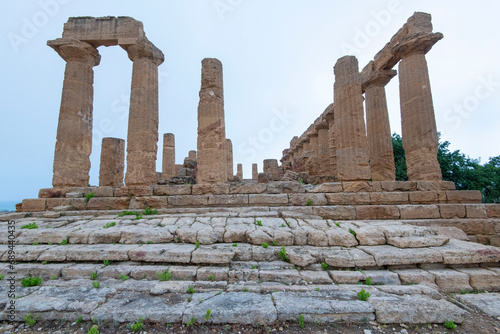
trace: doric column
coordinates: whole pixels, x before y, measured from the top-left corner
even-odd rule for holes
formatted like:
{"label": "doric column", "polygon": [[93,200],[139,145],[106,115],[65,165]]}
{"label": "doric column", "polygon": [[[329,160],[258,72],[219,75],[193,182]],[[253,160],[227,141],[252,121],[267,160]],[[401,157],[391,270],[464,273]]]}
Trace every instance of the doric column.
{"label": "doric column", "polygon": [[370,168],[372,181],[388,181],[395,180],[395,168],[392,142],[388,111],[385,91],[385,87],[390,80],[398,73],[394,70],[373,70],[373,60],[362,70],[362,87],[365,93],[365,101],[368,145],[370,156]]}
{"label": "doric column", "polygon": [[234,177],[233,172],[233,150],[232,143],[230,139],[226,139],[226,158],[227,164],[226,168],[227,174],[227,181],[230,182],[232,181]]}
{"label": "doric column", "polygon": [[258,167],[256,163],[253,163],[252,166],[252,180],[258,180]]}
{"label": "doric column", "polygon": [[162,178],[167,180],[177,175],[175,169],[175,138],[174,134],[170,133],[165,133],[163,136],[163,148],[162,171]]}
{"label": "doric column", "polygon": [[54,157],[52,185],[56,187],[73,186],[89,186],[90,157],[92,146],[93,93],[93,67],[98,65],[100,61],[100,56],[96,48],[88,43],[69,39],[57,39],[46,43],[51,47],[66,61],[66,66],[64,78]]}
{"label": "doric column", "polygon": [[127,52],[129,57],[133,62],[130,104],[127,140],[127,169],[125,179],[126,185],[151,185],[156,183],[156,165],[158,134],[158,66],[164,62],[164,54],[150,42],[146,38],[138,40],[135,44],[125,45],[121,45]]}
{"label": "doric column", "polygon": [[336,141],[335,137],[336,132],[335,128],[334,105],[330,104],[327,108],[325,114],[325,118],[328,123],[329,131],[329,137],[328,141],[329,151],[329,172],[325,175],[333,175],[336,179],[338,176],[337,160],[336,151]]}
{"label": "doric column", "polygon": [[243,180],[243,173],[242,164],[240,163],[241,164],[237,164],[237,177],[241,180]]}
{"label": "doric column", "polygon": [[207,58],[202,60],[202,70],[201,87],[199,95],[200,99],[198,109],[198,135],[197,142],[198,166],[197,183],[223,183],[227,181],[227,160],[225,150],[226,142],[225,133],[224,110],[223,83],[222,65],[219,60],[211,58]]}
{"label": "doric column", "polygon": [[194,160],[198,159],[197,158],[197,155],[196,150],[190,150],[188,153],[188,155],[189,159]]}
{"label": "doric column", "polygon": [[328,175],[330,170],[329,143],[329,139],[328,122],[323,121],[314,126],[318,134],[318,147],[317,151],[318,161],[318,168],[317,175]]}
{"label": "doric column", "polygon": [[103,138],[102,142],[99,175],[99,186],[110,186],[119,187],[123,186],[124,172],[125,146],[125,140],[116,138]]}
{"label": "doric column", "polygon": [[[403,147],[405,152],[408,176],[409,180],[419,180],[438,181],[442,179],[441,169],[437,158],[438,138],[427,64],[425,55],[432,47],[438,41],[444,36],[439,33],[431,33],[430,15],[426,14],[428,19],[425,31],[417,31],[413,34],[406,36],[403,41],[396,45],[394,52],[401,60],[399,66],[400,96]],[[416,27],[410,25],[410,30]]]}
{"label": "doric column", "polygon": [[268,173],[272,175],[274,181],[279,180],[280,176],[279,174],[279,170],[278,163],[276,159],[265,159],[263,162],[263,171],[264,173]]}
{"label": "doric column", "polygon": [[335,80],[334,86],[335,120],[336,155],[337,159],[338,177],[339,181],[370,180],[369,158],[364,117],[363,99],[361,87],[360,74],[358,68],[358,62],[355,56],[345,56],[337,60],[334,68]]}

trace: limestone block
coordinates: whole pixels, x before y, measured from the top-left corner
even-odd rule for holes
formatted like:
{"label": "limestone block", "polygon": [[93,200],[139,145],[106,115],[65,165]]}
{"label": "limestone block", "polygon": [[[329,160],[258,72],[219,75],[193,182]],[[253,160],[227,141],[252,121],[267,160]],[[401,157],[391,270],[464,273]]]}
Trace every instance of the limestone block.
{"label": "limestone block", "polygon": [[203,206],[207,206],[209,197],[208,195],[173,195],[168,197],[168,201],[169,205],[176,206],[185,206],[190,207]]}
{"label": "limestone block", "polygon": [[306,206],[304,205],[310,206],[325,205],[327,204],[327,200],[325,196],[325,194],[308,193],[304,194],[300,194],[292,193],[293,194],[289,194],[289,201],[291,205],[298,206]]}
{"label": "limestone block", "polygon": [[99,179],[99,186],[110,186],[119,187],[123,186],[124,170],[125,148],[125,142],[123,139],[113,138],[102,138],[102,144],[100,160]]}
{"label": "limestone block", "polygon": [[473,289],[477,290],[490,291],[500,291],[500,275],[490,270],[479,268],[457,268],[456,271],[469,275],[469,283]]}
{"label": "limestone block", "polygon": [[414,249],[409,248],[403,249],[387,245],[382,245],[378,246],[359,246],[358,248],[373,256],[378,266],[393,265],[400,265],[426,263],[439,263],[443,262],[443,256],[437,251],[433,249],[422,248]]}
{"label": "limestone block", "polygon": [[371,204],[408,204],[409,202],[409,198],[408,193],[404,192],[372,192],[374,193],[370,193],[370,200]]}
{"label": "limestone block", "polygon": [[482,196],[480,191],[476,190],[448,190],[447,192],[446,190],[447,202],[450,203],[465,203],[469,204],[474,203],[481,203],[482,201]]}
{"label": "limestone block", "polygon": [[209,198],[208,203],[209,205],[228,206],[232,206],[247,205],[249,202],[248,195],[242,194],[232,194],[230,195],[210,195]]}
{"label": "limestone block", "polygon": [[161,196],[180,195],[187,195],[191,194],[192,188],[193,187],[189,184],[190,185],[156,185],[154,186],[153,195],[156,196]]}
{"label": "limestone block", "polygon": [[258,204],[271,205],[288,204],[288,195],[286,194],[250,194],[249,197],[249,204]]}
{"label": "limestone block", "polygon": [[487,218],[487,216],[486,205],[482,204],[467,204],[465,205],[466,213],[466,217],[469,218]]}
{"label": "limestone block", "polygon": [[22,202],[22,211],[26,212],[30,212],[45,211],[47,203],[46,199],[42,198],[38,198],[40,199],[24,199]]}
{"label": "limestone block", "polygon": [[128,186],[117,188],[115,190],[115,197],[137,196],[149,196],[153,195],[153,186],[144,186],[141,185],[137,186]]}
{"label": "limestone block", "polygon": [[410,204],[429,204],[438,203],[438,196],[437,192],[433,191],[421,191],[417,192],[410,192],[409,194],[409,198]]}
{"label": "limestone block", "polygon": [[401,219],[429,219],[440,218],[440,214],[439,209],[436,205],[399,205],[398,207],[401,215]]}
{"label": "limestone block", "polygon": [[433,270],[428,270],[428,272],[434,275],[436,283],[440,289],[446,292],[458,292],[461,290],[471,291],[472,289],[469,283],[469,275],[461,272],[449,269],[435,269]]}
{"label": "limestone block", "polygon": [[393,270],[399,275],[399,278],[402,284],[425,284],[435,286],[435,278],[432,274],[427,271],[419,269],[397,269]]}
{"label": "limestone block", "polygon": [[93,197],[88,201],[86,206],[88,210],[124,210],[129,208],[130,198],[126,197],[119,198],[117,197]]}
{"label": "limestone block", "polygon": [[355,211],[356,209],[356,219],[359,220],[388,219],[400,219],[400,213],[398,207],[394,205],[362,205],[360,206],[356,206]]}
{"label": "limestone block", "polygon": [[217,184],[196,184],[192,186],[192,194],[195,195],[212,194],[214,195],[229,194],[230,189],[230,185],[226,183],[219,183]]}
{"label": "limestone block", "polygon": [[438,205],[440,211],[441,217],[442,218],[448,219],[453,218],[464,218],[466,215],[466,209],[464,205],[456,204],[440,204],[442,205]]}
{"label": "limestone block", "polygon": [[325,194],[328,204],[339,205],[345,205],[366,204],[370,204],[370,193],[328,193]]}

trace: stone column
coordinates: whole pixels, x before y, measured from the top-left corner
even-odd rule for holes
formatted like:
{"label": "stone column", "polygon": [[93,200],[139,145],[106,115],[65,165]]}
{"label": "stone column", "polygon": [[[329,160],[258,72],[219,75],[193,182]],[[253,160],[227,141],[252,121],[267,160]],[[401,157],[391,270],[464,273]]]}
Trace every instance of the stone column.
{"label": "stone column", "polygon": [[275,181],[280,179],[280,176],[278,163],[276,159],[265,159],[263,162],[263,172],[271,174],[272,176]]}
{"label": "stone column", "polygon": [[194,160],[198,159],[197,158],[197,155],[196,150],[190,150],[188,153],[188,155],[189,159]]}
{"label": "stone column", "polygon": [[339,181],[370,180],[369,156],[364,118],[363,98],[362,94],[361,85],[360,74],[358,70],[358,62],[355,56],[345,56],[337,60],[334,69],[335,78],[334,89],[335,117],[335,138],[338,175]]}
{"label": "stone column", "polygon": [[166,180],[170,179],[172,177],[177,176],[175,169],[175,138],[174,134],[170,133],[163,134],[163,148],[162,171],[162,178]]}
{"label": "stone column", "polygon": [[237,164],[237,177],[241,180],[243,180],[243,171],[242,164]]}
{"label": "stone column", "polygon": [[227,164],[226,168],[227,174],[227,181],[230,182],[232,181],[234,177],[233,166],[233,150],[232,143],[230,139],[226,139],[226,158]]}
{"label": "stone column", "polygon": [[258,165],[255,163],[253,163],[252,166],[252,180],[258,180]]}
{"label": "stone column", "polygon": [[146,39],[140,39],[136,44],[126,45],[121,45],[127,52],[129,57],[133,62],[129,118],[128,124],[127,145],[127,169],[125,179],[126,185],[151,185],[156,183],[156,165],[158,134],[158,66],[164,62],[164,54]]}
{"label": "stone column", "polygon": [[328,122],[323,121],[314,126],[318,134],[318,147],[317,151],[318,161],[318,175],[328,175],[330,170],[329,165],[330,165],[329,148],[329,141]]}
{"label": "stone column", "polygon": [[373,60],[362,70],[362,87],[365,92],[365,101],[368,145],[370,154],[370,163],[371,177],[372,181],[388,181],[395,180],[395,169],[392,140],[387,105],[385,90],[385,86],[398,73],[394,70],[383,70],[373,71]]}
{"label": "stone column", "polygon": [[334,105],[330,104],[326,111],[325,115],[325,119],[328,123],[329,133],[328,145],[329,149],[329,172],[325,175],[333,175],[336,179],[338,176],[336,149],[335,133],[336,133],[335,127],[334,112]]}
{"label": "stone column", "polygon": [[200,99],[198,109],[198,118],[197,159],[198,167],[197,182],[201,184],[206,183],[223,183],[227,181],[227,162],[225,148],[225,132],[224,109],[222,64],[218,59],[207,58],[202,60],[202,70],[201,87],[199,95]]}
{"label": "stone column", "polygon": [[90,157],[92,149],[93,90],[93,67],[98,65],[100,61],[100,56],[96,48],[86,42],[64,39],[57,39],[46,43],[51,47],[66,61],[66,66],[64,78],[54,157],[52,185],[55,187],[76,186],[84,187],[89,185]]}
{"label": "stone column", "polygon": [[116,138],[103,138],[102,141],[99,176],[99,186],[108,186],[119,187],[123,186],[124,172],[125,146],[125,140]]}

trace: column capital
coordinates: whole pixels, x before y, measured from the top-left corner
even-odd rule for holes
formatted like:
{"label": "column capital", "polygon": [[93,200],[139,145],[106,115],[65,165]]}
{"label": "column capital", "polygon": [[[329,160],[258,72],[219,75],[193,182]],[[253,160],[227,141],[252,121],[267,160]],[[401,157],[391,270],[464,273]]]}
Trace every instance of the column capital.
{"label": "column capital", "polygon": [[444,37],[442,33],[417,33],[405,36],[400,42],[393,47],[393,52],[399,60],[406,56],[417,53],[422,53],[426,54],[433,46],[433,45]]}
{"label": "column capital", "polygon": [[367,88],[375,86],[386,86],[389,82],[397,73],[397,71],[392,69],[375,69],[373,61],[370,61],[361,72],[361,79],[362,91],[364,92]]}
{"label": "column capital", "polygon": [[89,43],[74,39],[62,38],[47,41],[47,45],[55,50],[66,62],[71,61],[76,61],[90,64],[91,66],[95,66],[99,65],[101,57],[97,49]]}
{"label": "column capital", "polygon": [[164,61],[164,56],[163,52],[159,49],[151,42],[146,38],[141,38],[139,39],[131,39],[133,40],[125,39],[119,40],[119,45],[127,52],[128,56],[131,61],[136,61],[137,59],[146,58],[152,60],[157,66],[161,65]]}
{"label": "column capital", "polygon": [[329,125],[327,120],[325,119],[321,122],[319,122],[319,123],[315,125],[315,130],[318,131],[322,129],[329,129]]}

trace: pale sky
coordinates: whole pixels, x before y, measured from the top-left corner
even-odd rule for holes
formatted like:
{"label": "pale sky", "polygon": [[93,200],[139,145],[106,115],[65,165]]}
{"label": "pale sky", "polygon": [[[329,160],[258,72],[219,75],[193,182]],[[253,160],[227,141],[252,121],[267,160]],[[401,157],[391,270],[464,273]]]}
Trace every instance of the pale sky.
{"label": "pale sky", "polygon": [[[243,163],[244,177],[251,178],[251,163],[257,162],[261,172],[263,159],[272,158],[279,159],[293,136],[300,135],[333,100],[333,67],[337,59],[347,54],[357,56],[361,70],[388,41],[416,10],[431,13],[435,32],[442,32],[444,36],[427,55],[438,130],[451,147],[483,162],[500,154],[500,45],[497,34],[500,2],[493,0],[474,1],[458,0],[376,0],[366,1],[314,0],[216,0],[130,1],[24,0],[2,2],[0,34],[1,92],[0,108],[2,129],[0,136],[0,201],[20,201],[24,198],[36,198],[40,188],[51,187],[53,158],[65,63],[58,54],[46,45],[46,41],[61,37],[64,23],[72,16],[130,16],[143,22],[146,35],[165,55],[165,62],[160,66],[159,105],[159,149],[162,145],[163,133],[173,132],[176,140],[176,162],[181,163],[190,150],[196,149],[197,110],[202,58],[216,57],[223,63],[226,128],[226,136],[233,141],[234,164]],[[90,183],[97,186],[101,141],[103,137],[126,138],[132,65],[124,50],[117,46],[98,49],[102,57],[100,65],[94,68],[94,136],[91,160]],[[401,133],[398,82],[397,76],[386,87],[392,132]],[[158,150],[157,171],[161,171],[161,150]]]}

